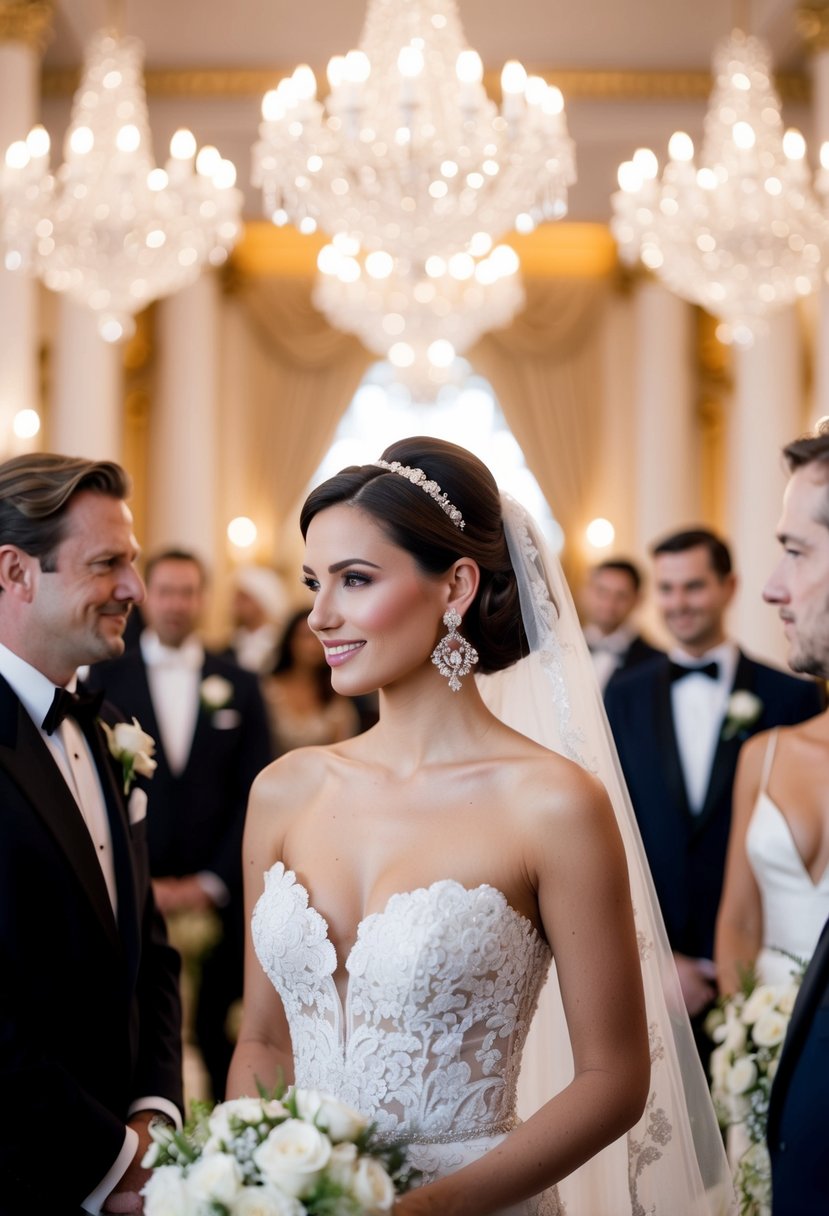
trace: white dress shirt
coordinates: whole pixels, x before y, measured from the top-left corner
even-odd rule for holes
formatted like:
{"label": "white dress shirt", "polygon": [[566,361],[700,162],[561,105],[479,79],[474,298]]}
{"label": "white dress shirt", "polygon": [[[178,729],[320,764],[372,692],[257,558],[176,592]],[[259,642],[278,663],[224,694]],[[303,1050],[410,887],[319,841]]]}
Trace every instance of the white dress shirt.
{"label": "white dress shirt", "polygon": [[669,653],[669,659],[682,666],[701,666],[713,661],[718,664],[719,672],[717,679],[695,672],[674,682],[671,687],[671,695],[674,726],[690,809],[693,814],[699,814],[703,808],[729,697],[732,690],[739,656],[737,645],[728,640],[700,656],[693,656],[677,647]]}
{"label": "white dress shirt", "polygon": [[171,770],[176,775],[180,775],[186,767],[192,745],[199,709],[199,693],[205,649],[193,634],[178,647],[170,647],[163,645],[154,631],[145,630],[140,637],[140,647],[146,667],[149,686],[163,747]]}
{"label": "white dress shirt", "polygon": [[596,625],[586,624],[583,630],[590,652],[598,683],[603,694],[611,677],[621,665],[636,636],[636,631],[631,627],[624,624],[609,634],[603,634]]}

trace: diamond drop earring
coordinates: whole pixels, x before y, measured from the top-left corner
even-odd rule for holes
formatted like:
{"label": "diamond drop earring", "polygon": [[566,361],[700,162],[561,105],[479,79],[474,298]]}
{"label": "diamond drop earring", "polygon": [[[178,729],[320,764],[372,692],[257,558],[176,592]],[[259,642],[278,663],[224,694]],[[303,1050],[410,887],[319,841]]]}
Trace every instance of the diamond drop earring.
{"label": "diamond drop earring", "polygon": [[468,676],[479,659],[477,651],[457,630],[463,619],[454,608],[450,608],[444,613],[443,622],[448,631],[434,649],[431,658],[442,676],[448,679],[450,689],[455,693],[462,688],[461,677]]}

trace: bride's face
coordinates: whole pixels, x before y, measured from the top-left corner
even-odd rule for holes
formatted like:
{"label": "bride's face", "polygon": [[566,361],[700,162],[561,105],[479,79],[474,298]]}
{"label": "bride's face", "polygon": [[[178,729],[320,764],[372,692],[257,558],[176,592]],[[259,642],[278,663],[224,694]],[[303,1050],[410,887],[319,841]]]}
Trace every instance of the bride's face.
{"label": "bride's face", "polygon": [[307,531],[304,578],[316,597],[307,622],[323,645],[334,688],[344,695],[357,695],[385,687],[424,669],[441,632],[441,622],[447,599],[446,583],[422,573],[410,553],[394,544],[368,514],[355,506],[339,505],[316,514]]}

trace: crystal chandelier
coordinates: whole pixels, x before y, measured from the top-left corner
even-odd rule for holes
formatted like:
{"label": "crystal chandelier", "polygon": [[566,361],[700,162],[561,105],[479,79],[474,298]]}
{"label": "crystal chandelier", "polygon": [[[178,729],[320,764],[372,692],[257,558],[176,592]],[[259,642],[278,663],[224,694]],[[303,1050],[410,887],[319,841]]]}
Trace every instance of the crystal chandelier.
{"label": "crystal chandelier", "polygon": [[0,241],[7,269],[35,272],[51,290],[65,293],[96,312],[101,337],[116,342],[134,331],[133,315],[152,300],[174,292],[196,278],[205,264],[219,265],[240,236],[241,192],[235,188],[235,167],[207,145],[196,154],[196,141],[188,130],[175,133],[165,168],[154,166],[143,76],[143,47],[139,41],[101,30],[88,46],[82,82],[75,95],[62,166],[53,174],[49,171],[49,135],[39,126],[7,150],[0,174]]}
{"label": "crystal chandelier", "polygon": [[520,281],[518,256],[509,245],[492,246],[491,238],[481,232],[471,241],[477,257],[462,251],[447,258],[434,254],[415,264],[381,250],[362,255],[354,239],[338,233],[318,256],[319,273],[312,301],[336,328],[356,334],[367,348],[401,370],[417,367],[417,374],[437,384],[446,378],[456,356],[464,354],[484,332],[506,326],[525,301],[524,292]]}
{"label": "crystal chandelier", "polygon": [[307,233],[318,226],[331,235],[342,233],[358,242],[364,253],[383,252],[416,265],[432,252],[444,257],[467,251],[474,234],[484,231],[494,238],[515,227],[526,233],[540,222],[565,215],[567,188],[574,180],[573,146],[567,133],[561,92],[513,61],[505,64],[501,79],[503,99],[500,111],[484,92],[482,59],[467,47],[454,0],[370,0],[358,49],[330,60],[327,73],[330,90],[324,105],[317,100],[315,74],[304,64],[264,97],[260,139],[254,149],[254,183],[262,186],[267,211],[278,224],[290,221]]}
{"label": "crystal chandelier", "polygon": [[[820,280],[821,264],[829,242],[829,222],[811,185],[802,134],[794,129],[783,132],[779,98],[773,84],[769,51],[763,42],[736,29],[717,47],[713,60],[715,83],[705,120],[701,167],[695,166],[693,142],[685,133],[675,132],[668,146],[669,159],[659,181],[657,159],[649,149],[641,149],[618,169],[620,190],[613,196],[613,228],[622,256],[631,262],[640,259],[678,295],[705,308],[724,323],[718,332],[724,339],[748,346],[767,315],[813,290]],[[818,193],[824,197],[828,181],[826,146],[820,153],[824,168],[817,180]]]}

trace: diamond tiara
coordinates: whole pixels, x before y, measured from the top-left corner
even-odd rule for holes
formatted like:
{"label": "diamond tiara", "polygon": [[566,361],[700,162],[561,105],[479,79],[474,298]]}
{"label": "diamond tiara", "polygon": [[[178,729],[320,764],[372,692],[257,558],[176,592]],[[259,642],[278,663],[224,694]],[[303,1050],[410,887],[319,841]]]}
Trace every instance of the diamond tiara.
{"label": "diamond tiara", "polygon": [[422,469],[403,465],[398,460],[390,463],[383,460],[378,460],[373,463],[375,467],[379,467],[403,477],[429,495],[448,516],[453,524],[462,531],[465,526],[465,522],[459,509],[455,507],[441,488],[434,480],[430,480]]}

